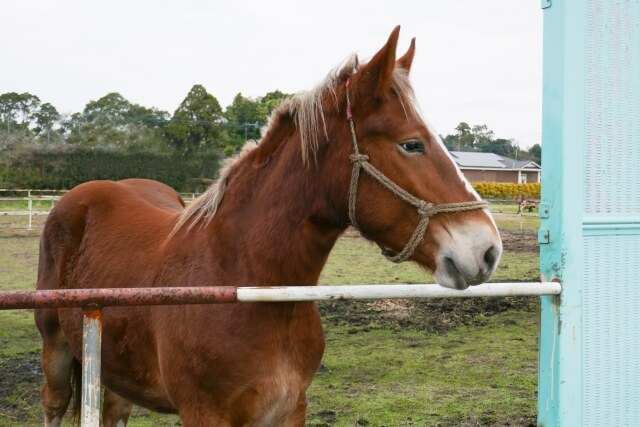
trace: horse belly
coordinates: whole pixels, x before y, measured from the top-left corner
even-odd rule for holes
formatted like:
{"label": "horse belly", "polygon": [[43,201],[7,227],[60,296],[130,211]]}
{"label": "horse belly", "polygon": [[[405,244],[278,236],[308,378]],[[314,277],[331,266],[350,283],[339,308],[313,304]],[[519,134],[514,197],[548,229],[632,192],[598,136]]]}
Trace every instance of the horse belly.
{"label": "horse belly", "polygon": [[149,307],[114,307],[105,309],[103,335],[103,357],[104,381],[107,386],[120,395],[139,405],[161,412],[175,412],[173,406],[167,396],[162,381],[158,365],[158,358],[155,341],[155,335],[148,322],[153,308]]}
{"label": "horse belly", "polygon": [[[104,385],[122,397],[138,405],[160,412],[176,412],[168,397],[161,381],[152,333],[144,324],[142,320],[149,308],[131,307],[121,308],[109,307],[102,310],[102,346],[101,374]],[[71,349],[78,360],[82,359],[82,311],[78,309],[60,309],[61,325]]]}

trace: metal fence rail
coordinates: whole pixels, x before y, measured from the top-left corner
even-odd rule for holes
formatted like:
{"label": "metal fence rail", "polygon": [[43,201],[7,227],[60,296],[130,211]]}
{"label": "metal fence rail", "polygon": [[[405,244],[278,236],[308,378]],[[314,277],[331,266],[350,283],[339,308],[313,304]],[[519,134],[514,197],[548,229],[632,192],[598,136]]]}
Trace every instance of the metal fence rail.
{"label": "metal fence rail", "polygon": [[101,308],[111,306],[139,306],[230,303],[245,302],[284,302],[330,300],[422,298],[530,296],[559,295],[563,289],[559,282],[518,282],[513,283],[490,283],[471,287],[463,291],[454,290],[427,284],[395,284],[328,286],[246,287],[221,286],[203,287],[118,288],[104,289],[73,289],[30,291],[14,291],[0,292],[0,310],[19,309],[80,307],[84,309],[83,337],[81,427],[99,427],[100,412],[101,338],[102,333]]}

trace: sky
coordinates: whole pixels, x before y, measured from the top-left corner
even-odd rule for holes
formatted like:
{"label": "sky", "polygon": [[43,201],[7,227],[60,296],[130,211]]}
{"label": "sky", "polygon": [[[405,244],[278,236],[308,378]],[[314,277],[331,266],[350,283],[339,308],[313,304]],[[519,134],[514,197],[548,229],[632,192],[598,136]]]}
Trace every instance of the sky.
{"label": "sky", "polygon": [[116,91],[132,102],[173,112],[194,84],[201,84],[226,107],[237,93],[256,98],[276,89],[289,93],[310,89],[353,52],[363,61],[383,46],[395,25],[402,25],[398,54],[404,53],[412,37],[416,37],[416,55],[410,76],[425,119],[442,135],[452,133],[459,122],[487,125],[499,138],[513,138],[522,149],[541,141],[542,13],[539,0],[394,0],[259,1],[255,0],[211,1],[114,0],[101,2],[72,0],[0,0],[0,92],[30,92],[64,113],[81,112],[86,103]]}

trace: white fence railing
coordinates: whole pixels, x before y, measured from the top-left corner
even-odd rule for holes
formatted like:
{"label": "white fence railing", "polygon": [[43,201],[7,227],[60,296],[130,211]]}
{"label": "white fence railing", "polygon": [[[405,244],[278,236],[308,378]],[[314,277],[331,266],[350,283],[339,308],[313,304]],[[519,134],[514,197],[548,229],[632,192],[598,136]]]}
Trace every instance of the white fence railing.
{"label": "white fence railing", "polygon": [[[56,203],[68,190],[44,190],[22,189],[0,189],[0,217],[5,216],[20,216],[29,217],[26,225],[28,230],[33,230],[34,217],[41,216],[47,216]],[[196,193],[179,193],[185,202],[189,203],[199,195]],[[28,202],[25,210],[22,202]],[[16,206],[15,210],[11,205]],[[49,203],[41,203],[39,202],[51,202]]]}

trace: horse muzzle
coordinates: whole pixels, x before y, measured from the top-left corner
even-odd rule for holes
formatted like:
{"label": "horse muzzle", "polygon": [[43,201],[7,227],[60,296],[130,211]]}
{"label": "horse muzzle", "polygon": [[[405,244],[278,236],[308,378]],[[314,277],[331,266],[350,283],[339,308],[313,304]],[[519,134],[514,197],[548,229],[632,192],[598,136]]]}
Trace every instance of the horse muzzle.
{"label": "horse muzzle", "polygon": [[449,231],[447,240],[441,241],[441,250],[436,259],[435,277],[438,284],[444,287],[460,290],[486,282],[495,271],[502,253],[502,241],[490,227],[484,224],[478,228],[471,226],[465,227],[463,231]]}

